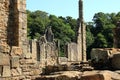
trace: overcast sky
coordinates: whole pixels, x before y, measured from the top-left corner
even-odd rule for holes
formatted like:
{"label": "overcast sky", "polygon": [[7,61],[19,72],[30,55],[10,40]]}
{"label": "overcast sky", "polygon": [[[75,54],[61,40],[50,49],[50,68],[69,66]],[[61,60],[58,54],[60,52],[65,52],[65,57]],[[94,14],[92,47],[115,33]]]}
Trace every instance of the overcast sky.
{"label": "overcast sky", "polygon": [[[27,9],[32,11],[39,10],[44,11],[50,14],[52,14],[58,16],[64,16],[62,17],[70,16],[74,18],[78,18],[78,0],[27,0]],[[84,19],[86,22],[91,21],[92,21],[92,19],[95,13],[101,12],[108,13],[112,13],[112,12],[116,13],[120,11],[120,0],[83,0],[84,4],[83,2],[84,8]]]}

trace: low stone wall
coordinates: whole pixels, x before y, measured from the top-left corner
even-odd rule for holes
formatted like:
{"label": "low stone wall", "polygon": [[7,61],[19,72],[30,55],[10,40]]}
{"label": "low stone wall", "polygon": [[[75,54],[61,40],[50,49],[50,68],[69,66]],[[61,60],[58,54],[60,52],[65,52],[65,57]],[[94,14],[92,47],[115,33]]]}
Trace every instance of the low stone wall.
{"label": "low stone wall", "polygon": [[25,56],[23,53],[22,49],[20,47],[14,46],[11,48],[11,52],[7,54],[8,53],[0,53],[0,79],[2,80],[6,79],[4,80],[21,80],[19,79],[24,80],[26,80],[30,78],[30,80],[32,79],[29,77],[36,76],[37,76],[42,73],[42,68],[41,68],[39,63],[36,61],[32,59],[32,57]]}
{"label": "low stone wall", "polygon": [[[29,44],[29,47],[33,47],[27,50],[30,52],[24,54],[21,48],[16,46],[12,46],[11,51],[10,49],[10,53],[0,53],[0,78],[2,79],[6,79],[4,78],[9,79],[10,77],[10,80],[32,80],[32,78],[36,76],[40,76],[41,73],[43,73],[45,66],[51,65],[52,66],[57,65],[58,56],[57,53],[58,55],[58,50],[56,46],[54,45],[56,44],[50,43],[43,43],[41,44],[36,41],[35,43],[35,41],[31,41],[31,44]],[[38,45],[40,46],[37,46]]]}

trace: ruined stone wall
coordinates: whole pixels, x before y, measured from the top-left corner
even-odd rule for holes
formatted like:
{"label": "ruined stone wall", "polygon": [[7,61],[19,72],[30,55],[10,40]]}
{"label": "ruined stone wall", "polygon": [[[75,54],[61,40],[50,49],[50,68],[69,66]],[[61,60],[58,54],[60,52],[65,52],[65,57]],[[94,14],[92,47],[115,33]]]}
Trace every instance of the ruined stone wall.
{"label": "ruined stone wall", "polygon": [[[0,0],[0,80],[33,80],[41,74],[44,67],[49,65],[53,66],[58,64],[58,42],[57,44],[54,40],[54,36],[51,30],[51,28],[47,28],[49,29],[47,30],[45,36],[39,40],[36,41],[32,40],[31,41],[27,40],[27,24],[26,5],[26,0]],[[78,53],[78,50],[82,48],[78,48],[77,44],[71,44],[69,47],[68,53],[70,50],[70,54],[68,54],[70,61],[79,61],[82,59],[78,57],[81,56],[81,53]]]}
{"label": "ruined stone wall", "polygon": [[44,43],[40,45],[40,61],[41,65],[45,66],[52,65],[50,66],[57,65],[58,60],[57,62],[58,52],[58,50],[55,45],[56,44],[50,43]]}
{"label": "ruined stone wall", "polygon": [[66,50],[67,50],[65,54],[67,55],[68,59],[68,61],[72,62],[75,61],[77,62],[86,61],[86,57],[87,59],[86,54],[86,27],[84,23],[83,16],[83,1],[81,0],[79,0],[79,15],[78,24],[77,28],[78,26],[77,31],[77,41],[74,43],[70,43],[67,45]]}
{"label": "ruined stone wall", "polygon": [[25,80],[29,79],[30,80],[35,76],[40,74],[42,70],[41,71],[40,65],[37,61],[32,58],[31,54],[27,52],[27,26],[26,9],[26,0],[0,0],[0,80]]}
{"label": "ruined stone wall", "polygon": [[[38,40],[29,40],[28,49],[29,52],[26,54],[24,55],[31,56],[32,56],[32,59],[35,60],[40,63],[41,67],[43,67],[44,69],[44,67],[49,65],[52,66],[59,64],[58,63],[58,50],[59,50],[57,45],[59,44],[53,40],[53,37],[52,39],[50,38],[49,37],[50,34],[48,34],[48,36],[49,40],[47,40],[46,36],[39,37],[41,38]],[[50,39],[50,43],[49,41]]]}

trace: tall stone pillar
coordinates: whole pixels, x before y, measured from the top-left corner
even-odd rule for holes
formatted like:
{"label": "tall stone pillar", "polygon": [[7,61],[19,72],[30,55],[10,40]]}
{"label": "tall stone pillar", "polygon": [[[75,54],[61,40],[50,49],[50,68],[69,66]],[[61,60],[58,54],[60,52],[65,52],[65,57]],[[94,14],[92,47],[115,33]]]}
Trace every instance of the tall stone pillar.
{"label": "tall stone pillar", "polygon": [[27,20],[26,7],[26,0],[15,0],[17,5],[16,8],[17,6],[16,14],[17,12],[17,16],[18,20],[17,18],[18,24],[17,22],[18,26],[18,46],[20,46],[23,50],[24,53],[27,53]]}
{"label": "tall stone pillar", "polygon": [[79,18],[78,27],[79,25],[78,30],[78,37],[77,41],[78,45],[79,55],[80,56],[79,59],[80,57],[82,61],[86,61],[86,27],[84,23],[83,16],[83,1],[81,0],[79,0]]}

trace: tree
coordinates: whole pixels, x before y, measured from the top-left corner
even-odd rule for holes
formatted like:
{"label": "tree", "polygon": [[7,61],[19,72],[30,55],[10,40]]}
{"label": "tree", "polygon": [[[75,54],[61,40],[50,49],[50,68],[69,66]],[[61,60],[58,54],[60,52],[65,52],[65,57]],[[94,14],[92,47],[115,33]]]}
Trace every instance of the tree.
{"label": "tree", "polygon": [[28,17],[27,20],[28,18],[28,37],[32,39],[37,38],[45,33],[44,32],[44,31],[49,22],[49,20],[48,13],[41,11],[38,10],[38,11],[33,12],[27,11],[28,15],[27,13]]}
{"label": "tree", "polygon": [[[113,47],[113,34],[112,29],[116,27],[115,26],[113,23],[113,22],[116,23],[114,22],[115,20],[117,18],[115,18],[113,12],[112,14],[108,14],[107,12],[107,14],[100,12],[96,14],[95,14],[93,18],[94,24],[94,32],[93,32],[95,39],[94,46],[92,47],[99,47],[97,48],[101,47],[99,48],[104,47]],[[114,20],[113,20],[111,19],[115,19]]]}

